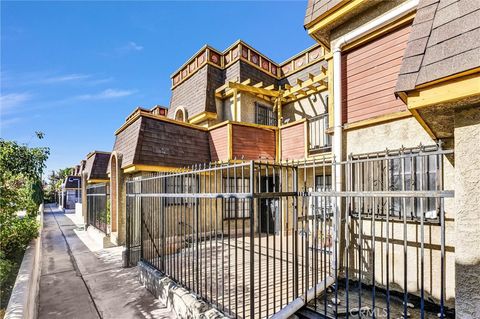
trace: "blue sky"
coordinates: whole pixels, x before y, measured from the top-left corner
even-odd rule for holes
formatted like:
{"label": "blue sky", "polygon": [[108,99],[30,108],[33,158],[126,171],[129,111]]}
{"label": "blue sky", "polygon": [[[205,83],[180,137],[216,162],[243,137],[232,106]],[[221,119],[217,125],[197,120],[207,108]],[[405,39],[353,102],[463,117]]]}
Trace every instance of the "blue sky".
{"label": "blue sky", "polygon": [[[43,1],[28,2],[20,1],[1,1],[1,137],[35,146],[49,146],[52,152],[47,164],[49,170],[75,165],[91,150],[111,150],[115,139],[114,132],[136,106],[150,107],[156,104],[168,105],[170,100],[171,74],[202,46],[207,43],[222,51],[239,38],[279,63],[315,43],[302,27],[307,1],[296,1],[190,2],[173,2],[151,1],[146,2],[106,1],[101,2]],[[34,138],[34,131],[43,131],[46,137],[40,141]]]}

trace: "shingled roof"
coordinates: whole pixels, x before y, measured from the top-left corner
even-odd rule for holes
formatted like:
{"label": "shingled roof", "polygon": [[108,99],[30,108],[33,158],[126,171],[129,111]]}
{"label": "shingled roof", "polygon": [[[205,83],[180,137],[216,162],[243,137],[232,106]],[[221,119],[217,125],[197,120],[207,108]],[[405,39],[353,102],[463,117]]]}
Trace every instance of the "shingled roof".
{"label": "shingled roof", "polygon": [[399,75],[396,86],[396,93],[409,91],[420,85],[431,82],[473,69],[480,67],[480,1],[464,0],[420,0]]}
{"label": "shingled roof", "polygon": [[110,156],[110,152],[105,152],[95,151],[88,154],[85,167],[85,170],[87,174],[87,180],[96,179],[108,179],[107,170],[109,162]]}
{"label": "shingled roof", "polygon": [[340,4],[343,0],[308,0],[308,3],[305,17],[304,24],[306,25],[320,16],[329,10]]}
{"label": "shingled roof", "polygon": [[63,184],[63,188],[66,189],[77,189],[81,188],[81,177],[77,176],[70,175],[66,177]]}
{"label": "shingled roof", "polygon": [[208,132],[188,126],[174,123],[169,120],[151,115],[137,115],[137,118],[132,118],[126,127],[117,132],[114,146],[114,150],[122,155],[122,160],[121,167],[124,168],[133,165],[149,165],[178,167],[187,166],[199,163],[205,163],[210,162],[210,154],[209,147]]}

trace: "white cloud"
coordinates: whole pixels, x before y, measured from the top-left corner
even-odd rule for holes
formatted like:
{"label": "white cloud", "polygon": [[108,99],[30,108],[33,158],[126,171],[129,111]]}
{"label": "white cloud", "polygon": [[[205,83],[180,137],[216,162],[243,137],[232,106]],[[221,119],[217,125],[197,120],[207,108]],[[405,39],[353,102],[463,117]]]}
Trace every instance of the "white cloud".
{"label": "white cloud", "polygon": [[[116,48],[115,51],[114,55],[119,56],[120,56],[135,52],[139,52],[143,50],[145,48],[133,41],[129,41],[127,44]],[[110,54],[103,54],[107,56]]]}
{"label": "white cloud", "polygon": [[100,77],[99,75],[82,73],[73,73],[61,74],[50,71],[44,71],[42,72],[10,73],[1,72],[1,83],[3,87],[13,87],[39,85],[48,85],[79,84],[87,86],[93,86],[113,81],[114,77]]}
{"label": "white cloud", "polygon": [[22,119],[23,118],[16,117],[15,118],[5,119],[0,119],[0,125],[2,129],[6,129],[5,128],[17,123],[21,121]]}
{"label": "white cloud", "polygon": [[139,45],[132,41],[130,41],[127,46],[130,50],[138,51],[142,51],[143,50],[143,46]]}
{"label": "white cloud", "polygon": [[82,80],[86,79],[91,78],[91,75],[83,74],[67,74],[65,75],[49,77],[41,79],[38,80],[39,83],[49,84],[56,83],[60,83],[65,82]]}
{"label": "white cloud", "polygon": [[19,107],[24,103],[25,103],[31,99],[31,95],[28,93],[8,93],[10,94],[1,95],[0,98],[0,109],[2,114],[8,113],[9,111],[15,109],[13,108]]}
{"label": "white cloud", "polygon": [[103,91],[95,94],[90,94],[80,95],[76,97],[77,99],[82,100],[93,100],[110,99],[123,97],[132,95],[133,94],[137,92],[134,90],[127,90],[111,89],[107,89]]}

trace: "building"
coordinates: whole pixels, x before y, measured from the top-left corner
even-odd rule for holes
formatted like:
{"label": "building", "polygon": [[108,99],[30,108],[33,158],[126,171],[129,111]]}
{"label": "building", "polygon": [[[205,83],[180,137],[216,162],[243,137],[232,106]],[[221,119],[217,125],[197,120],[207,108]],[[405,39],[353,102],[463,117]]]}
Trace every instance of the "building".
{"label": "building", "polygon": [[444,187],[455,190],[455,199],[446,203],[447,233],[454,251],[447,269],[451,283],[451,299],[455,301],[456,316],[464,318],[474,318],[480,314],[480,304],[478,288],[480,268],[478,251],[468,248],[480,245],[479,223],[470,223],[480,217],[474,211],[479,199],[477,187],[480,165],[478,144],[480,124],[480,58],[479,26],[476,22],[480,17],[480,7],[478,1],[393,1],[377,3],[372,1],[317,1],[310,1],[306,12],[305,25],[307,33],[332,51],[329,65],[333,66],[334,81],[330,83],[339,93],[334,99],[334,108],[338,110],[334,130],[336,135],[341,135],[348,153],[375,151],[381,145],[390,149],[442,141],[445,147],[453,150],[454,156],[446,156],[443,169]]}
{"label": "building", "polygon": [[[480,122],[480,8],[476,1],[420,0],[392,1],[334,0],[308,0],[304,26],[308,34],[319,43],[278,64],[241,40],[222,51],[205,45],[172,74],[172,95],[169,107],[136,108],[117,131],[107,170],[110,180],[111,242],[127,246],[127,258],[140,259],[170,276],[224,312],[243,317],[257,315],[268,316],[279,311],[292,311],[314,299],[316,310],[337,317],[339,308],[313,298],[336,280],[335,290],[349,291],[349,281],[360,287],[358,296],[351,298],[362,308],[362,284],[384,292],[377,306],[399,316],[418,310],[406,309],[409,302],[433,315],[475,318],[480,314],[480,256],[476,248],[480,245],[478,194]],[[235,276],[211,263],[213,258],[225,258],[235,267]],[[242,296],[241,301],[222,297],[227,283],[230,296]],[[390,308],[390,294],[403,300]],[[249,259],[245,257],[245,243],[250,244]],[[221,257],[217,253],[219,245],[223,247]],[[189,253],[197,261],[190,264]],[[206,282],[201,285],[189,277]]]}
{"label": "building", "polygon": [[92,226],[103,233],[103,237],[109,234],[110,213],[109,194],[109,180],[107,172],[108,165],[111,153],[109,152],[97,151],[93,151],[87,154],[86,159],[81,162],[84,163],[81,173],[82,185],[83,203],[86,203],[78,213],[85,222],[86,225]]}
{"label": "building", "polygon": [[62,184],[61,189],[61,201],[60,206],[64,209],[70,209],[74,210],[76,208],[76,204],[82,202],[81,187],[81,177],[73,175],[70,175],[65,178],[65,180]]}

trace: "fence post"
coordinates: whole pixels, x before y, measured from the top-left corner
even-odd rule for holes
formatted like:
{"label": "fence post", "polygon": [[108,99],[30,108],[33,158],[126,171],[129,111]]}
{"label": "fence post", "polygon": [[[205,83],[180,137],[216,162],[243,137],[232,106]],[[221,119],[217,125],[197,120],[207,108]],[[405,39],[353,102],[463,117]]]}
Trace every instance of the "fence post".
{"label": "fence post", "polygon": [[293,197],[293,240],[292,238],[293,243],[294,265],[293,263],[294,270],[293,279],[294,299],[298,298],[298,280],[299,282],[298,273],[299,269],[298,268],[298,195],[298,169],[297,171],[298,165],[293,166],[293,190],[295,195]]}
{"label": "fence post", "polygon": [[[130,205],[130,198],[128,197],[129,193],[129,185],[127,180],[126,185],[126,229],[125,258],[126,261],[124,267],[129,267],[131,262],[130,254],[131,240],[131,230],[132,224],[131,226]],[[109,198],[109,197],[105,198],[108,202]],[[108,194],[108,190],[106,187],[106,191]]]}
{"label": "fence post", "polygon": [[[161,250],[160,265],[161,269],[160,270],[165,273],[166,273],[165,263],[166,245],[166,210],[165,208],[166,204],[166,200],[163,196],[159,199],[160,205],[160,210],[159,208],[160,216],[160,226],[161,224],[160,230]],[[167,181],[165,177],[164,180],[160,180],[160,184],[159,185],[161,194],[162,193],[166,193],[166,189],[167,189],[166,185]]]}
{"label": "fence post", "polygon": [[253,159],[250,163],[250,181],[249,179],[250,184],[249,186],[251,199],[250,200],[250,317],[254,319],[255,312],[254,301],[255,303],[254,292],[254,260],[254,218],[254,181],[255,177],[254,172],[254,163]]}
{"label": "fence post", "polygon": [[[195,207],[195,251],[196,259],[194,264],[195,270],[195,282],[196,292],[199,292],[200,281],[199,270],[199,257],[200,259],[199,252],[199,213],[200,199],[196,197],[195,202],[196,202]],[[201,167],[197,166],[196,166],[194,170],[197,170]],[[200,176],[202,175],[197,175]]]}
{"label": "fence post", "polygon": [[141,192],[141,181],[135,181],[134,183],[135,187],[137,183],[140,183],[140,191],[138,194],[135,189],[135,200],[138,205],[137,207],[138,207],[140,218],[140,245],[140,260],[144,260],[144,232],[143,228],[144,219],[142,207],[142,197],[137,195],[142,193]]}

